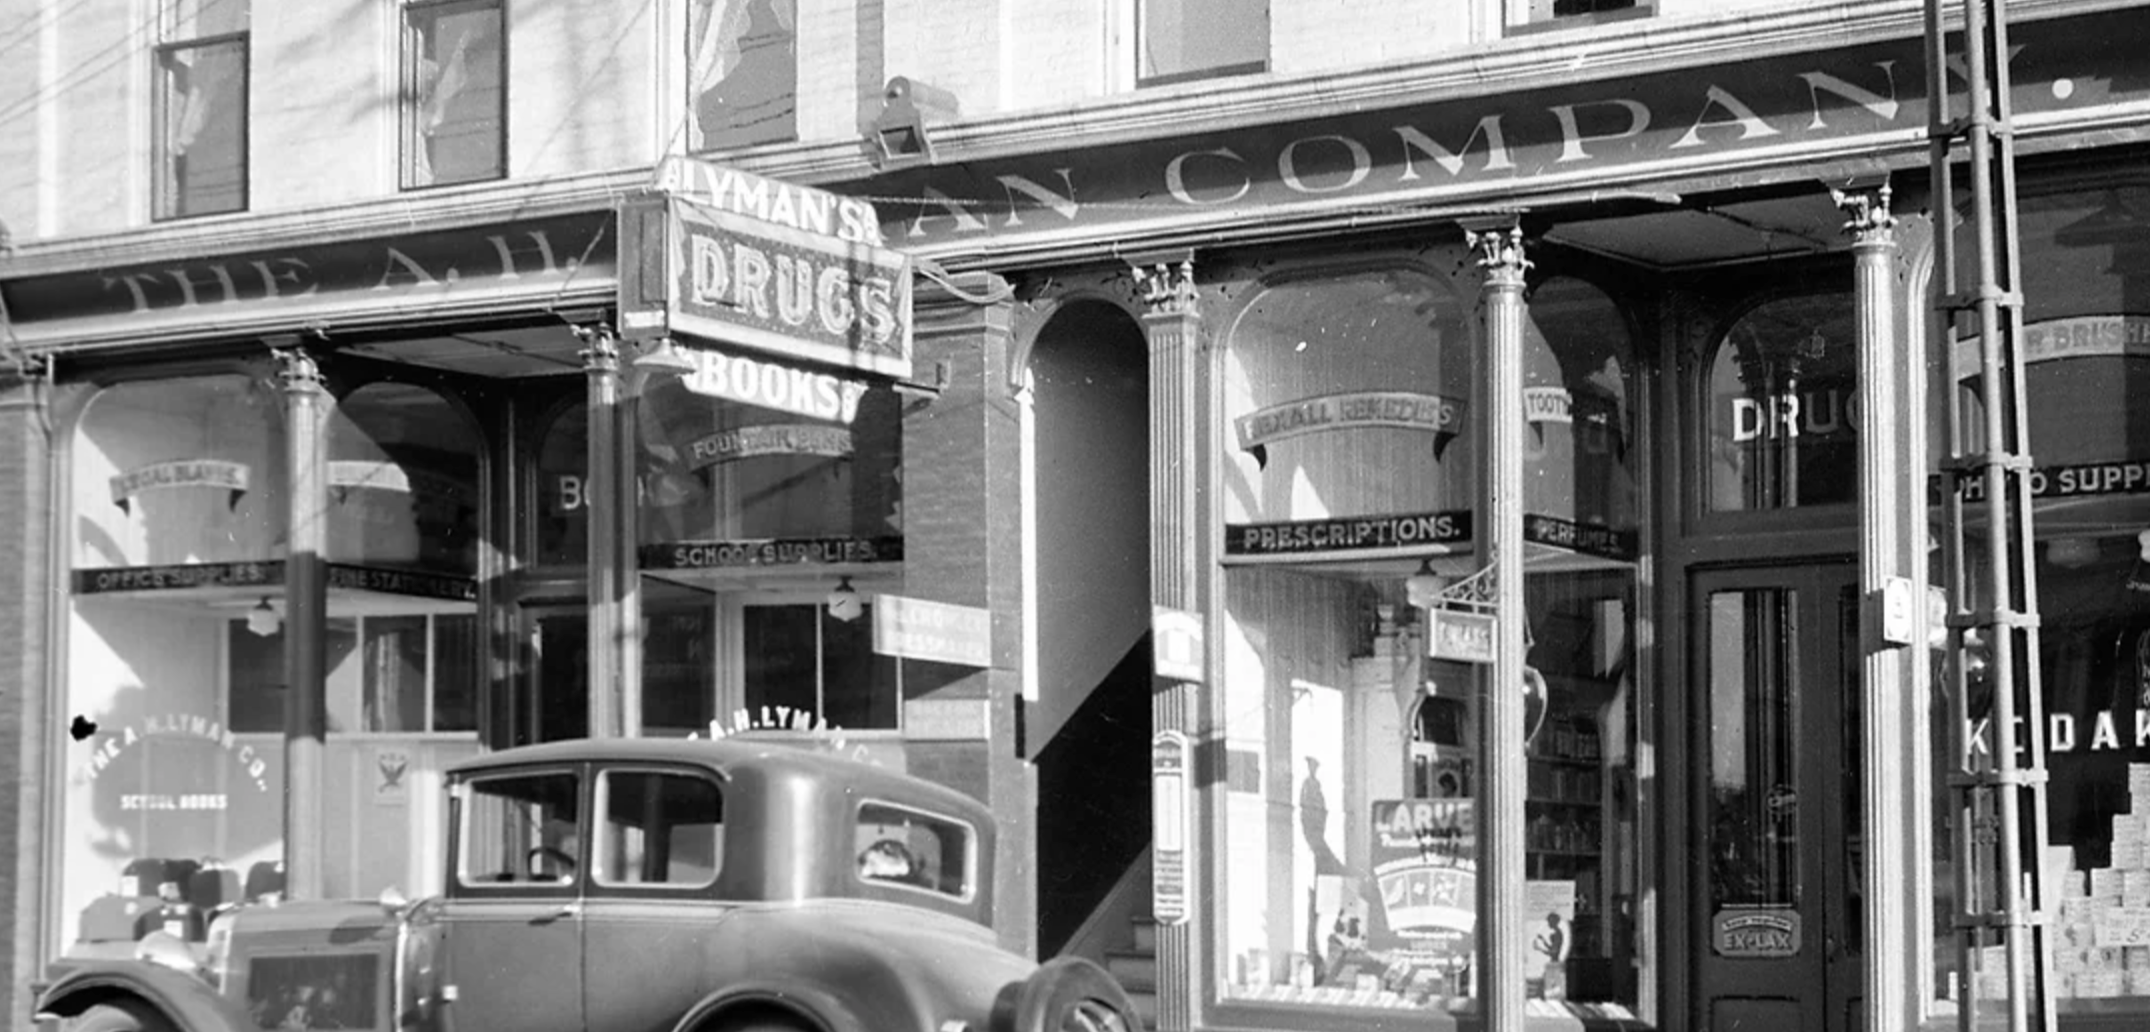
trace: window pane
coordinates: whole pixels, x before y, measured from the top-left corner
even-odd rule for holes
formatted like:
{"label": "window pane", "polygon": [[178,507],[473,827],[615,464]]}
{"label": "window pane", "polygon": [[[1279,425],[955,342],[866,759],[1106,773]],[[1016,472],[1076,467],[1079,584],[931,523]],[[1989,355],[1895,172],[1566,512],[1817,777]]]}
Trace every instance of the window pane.
{"label": "window pane", "polygon": [[973,843],[972,828],[958,820],[891,805],[868,803],[860,807],[856,835],[858,876],[865,881],[913,886],[960,898],[969,895]]}
{"label": "window pane", "polygon": [[431,729],[436,732],[473,731],[477,728],[477,685],[478,681],[477,622],[475,616],[466,614],[434,616],[433,723]]}
{"label": "window pane", "polygon": [[409,12],[406,123],[408,185],[435,185],[496,178],[504,172],[503,70],[502,15],[498,2],[452,4],[414,9]]}
{"label": "window pane", "polygon": [[580,861],[577,836],[577,777],[566,772],[476,779],[469,784],[461,809],[462,833],[459,838],[459,883],[466,885],[484,885],[511,882],[558,882],[572,880],[574,865]]}
{"label": "window pane", "polygon": [[1144,0],[1138,10],[1138,79],[1147,84],[1214,75],[1259,71],[1266,67],[1269,44],[1269,6],[1267,0]]}
{"label": "window pane", "polygon": [[[1265,566],[1235,566],[1226,573],[1223,800],[1219,969],[1233,998],[1342,1006],[1466,1010],[1477,1005],[1479,813],[1476,759],[1483,737],[1474,703],[1486,667],[1427,658],[1426,620],[1394,566],[1369,563],[1347,575]],[[1637,1001],[1635,909],[1649,892],[1637,862],[1634,688],[1628,676],[1634,585],[1632,568],[1606,562],[1593,568],[1531,573],[1524,586],[1528,641],[1525,771],[1526,986],[1535,1007],[1550,1004],[1571,1015],[1631,1015]]]}
{"label": "window pane", "polygon": [[250,0],[165,0],[163,7],[164,40],[171,41],[193,39],[248,30],[250,18]]}
{"label": "window pane", "polygon": [[1709,459],[1710,508],[1719,511],[1762,510],[1852,502],[1856,485],[1857,417],[1850,409],[1856,395],[1853,305],[1847,295],[1830,294],[1771,301],[1743,317],[1718,347],[1708,387],[1705,452]]}
{"label": "window pane", "polygon": [[875,653],[872,648],[872,607],[865,606],[857,620],[839,621],[822,610],[824,675],[824,716],[828,724],[841,729],[894,729],[898,726],[901,700],[896,658]]}
{"label": "window pane", "polygon": [[363,623],[363,728],[373,732],[426,731],[427,618],[423,616],[373,617]]}
{"label": "window pane", "polygon": [[709,604],[692,601],[683,603],[654,601],[651,580],[645,580],[645,635],[642,648],[644,733],[658,735],[707,734],[713,714],[713,695],[710,678],[713,672],[714,610]]}
{"label": "window pane", "polygon": [[158,214],[163,218],[240,211],[246,207],[247,77],[247,42],[235,40],[208,45],[168,48],[159,53],[158,102],[160,128]]}
{"label": "window pane", "polygon": [[596,846],[596,881],[606,885],[662,884],[686,887],[712,883],[719,866],[723,816],[718,786],[706,778],[654,772],[621,772],[604,775],[599,787],[603,822]]}
{"label": "window pane", "polygon": [[281,630],[263,637],[250,631],[245,620],[232,620],[228,626],[229,727],[235,733],[282,733],[284,729],[283,703],[284,695],[284,645]]}
{"label": "window pane", "polygon": [[797,69],[795,35],[796,18],[794,0],[690,0],[687,37],[689,149],[694,151],[730,149],[796,138]]}
{"label": "window pane", "polygon": [[762,726],[787,726],[776,717],[763,715],[763,710],[818,715],[817,686],[819,671],[817,632],[818,605],[750,606],[743,610],[744,703],[751,721]]}
{"label": "window pane", "polygon": [[1796,692],[1800,676],[1795,659],[1799,630],[1793,594],[1776,588],[1712,594],[1708,609],[1710,758],[1709,810],[1707,828],[1711,909],[1746,908],[1779,909],[1797,906],[1800,881],[1797,797]]}

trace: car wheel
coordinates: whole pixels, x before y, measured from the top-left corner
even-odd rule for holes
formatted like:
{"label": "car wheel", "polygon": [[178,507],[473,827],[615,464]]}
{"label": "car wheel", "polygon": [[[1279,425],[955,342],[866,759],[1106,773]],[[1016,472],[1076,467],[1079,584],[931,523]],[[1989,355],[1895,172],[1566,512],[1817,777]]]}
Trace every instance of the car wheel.
{"label": "car wheel", "polygon": [[730,1017],[714,1026],[714,1032],[813,1032],[811,1027],[800,1019],[786,1014],[764,1011],[757,1011],[752,1013]]}
{"label": "car wheel", "polygon": [[178,1028],[155,1008],[136,1000],[121,999],[89,1007],[71,1027],[72,1032],[178,1032]]}
{"label": "car wheel", "polygon": [[1093,962],[1077,957],[1060,957],[1043,964],[1031,977],[1010,987],[996,1003],[993,1028],[1007,1032],[1139,1032],[1143,1029],[1130,998],[1116,980]]}

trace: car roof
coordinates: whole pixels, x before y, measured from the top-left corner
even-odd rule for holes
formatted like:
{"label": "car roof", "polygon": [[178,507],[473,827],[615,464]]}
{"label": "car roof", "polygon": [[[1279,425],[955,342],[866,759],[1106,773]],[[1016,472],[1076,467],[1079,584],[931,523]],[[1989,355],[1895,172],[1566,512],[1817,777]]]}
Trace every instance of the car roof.
{"label": "car roof", "polygon": [[982,824],[990,810],[965,793],[900,771],[852,759],[793,741],[732,736],[723,738],[622,738],[565,740],[507,748],[484,753],[451,766],[447,772],[452,778],[532,764],[650,762],[676,763],[699,766],[733,776],[750,771],[763,780],[808,780],[897,796],[904,800],[959,814]]}

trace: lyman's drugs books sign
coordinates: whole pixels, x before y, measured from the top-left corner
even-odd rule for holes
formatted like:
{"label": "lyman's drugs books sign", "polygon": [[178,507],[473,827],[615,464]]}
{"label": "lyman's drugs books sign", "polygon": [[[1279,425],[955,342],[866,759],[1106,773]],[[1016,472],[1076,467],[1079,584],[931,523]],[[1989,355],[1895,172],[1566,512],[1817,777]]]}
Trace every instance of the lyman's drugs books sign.
{"label": "lyman's drugs books sign", "polygon": [[[881,245],[851,219],[817,220],[820,209],[804,201],[819,192],[769,191],[770,180],[759,180],[766,204],[735,204],[737,189],[721,194],[722,205],[673,193],[654,194],[624,206],[620,214],[621,245],[630,258],[620,280],[622,334],[633,340],[680,334],[750,348],[767,354],[903,378],[911,376],[912,302],[910,258]],[[844,232],[819,232],[824,222]]]}

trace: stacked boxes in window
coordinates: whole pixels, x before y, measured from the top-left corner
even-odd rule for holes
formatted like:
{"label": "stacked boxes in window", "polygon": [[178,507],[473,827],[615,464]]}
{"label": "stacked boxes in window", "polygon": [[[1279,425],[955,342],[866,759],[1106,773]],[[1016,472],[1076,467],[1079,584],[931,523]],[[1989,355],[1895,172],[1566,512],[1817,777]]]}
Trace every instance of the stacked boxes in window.
{"label": "stacked boxes in window", "polygon": [[[2150,996],[2150,764],[2129,764],[2127,809],[2113,816],[2108,864],[2082,872],[2073,869],[2073,849],[2054,847],[2047,870],[2061,873],[2053,957],[2053,980],[2056,997],[2086,999]],[[2005,988],[2005,966],[1982,971],[1981,990]],[[2005,965],[2005,958],[1996,954],[1992,959]]]}

